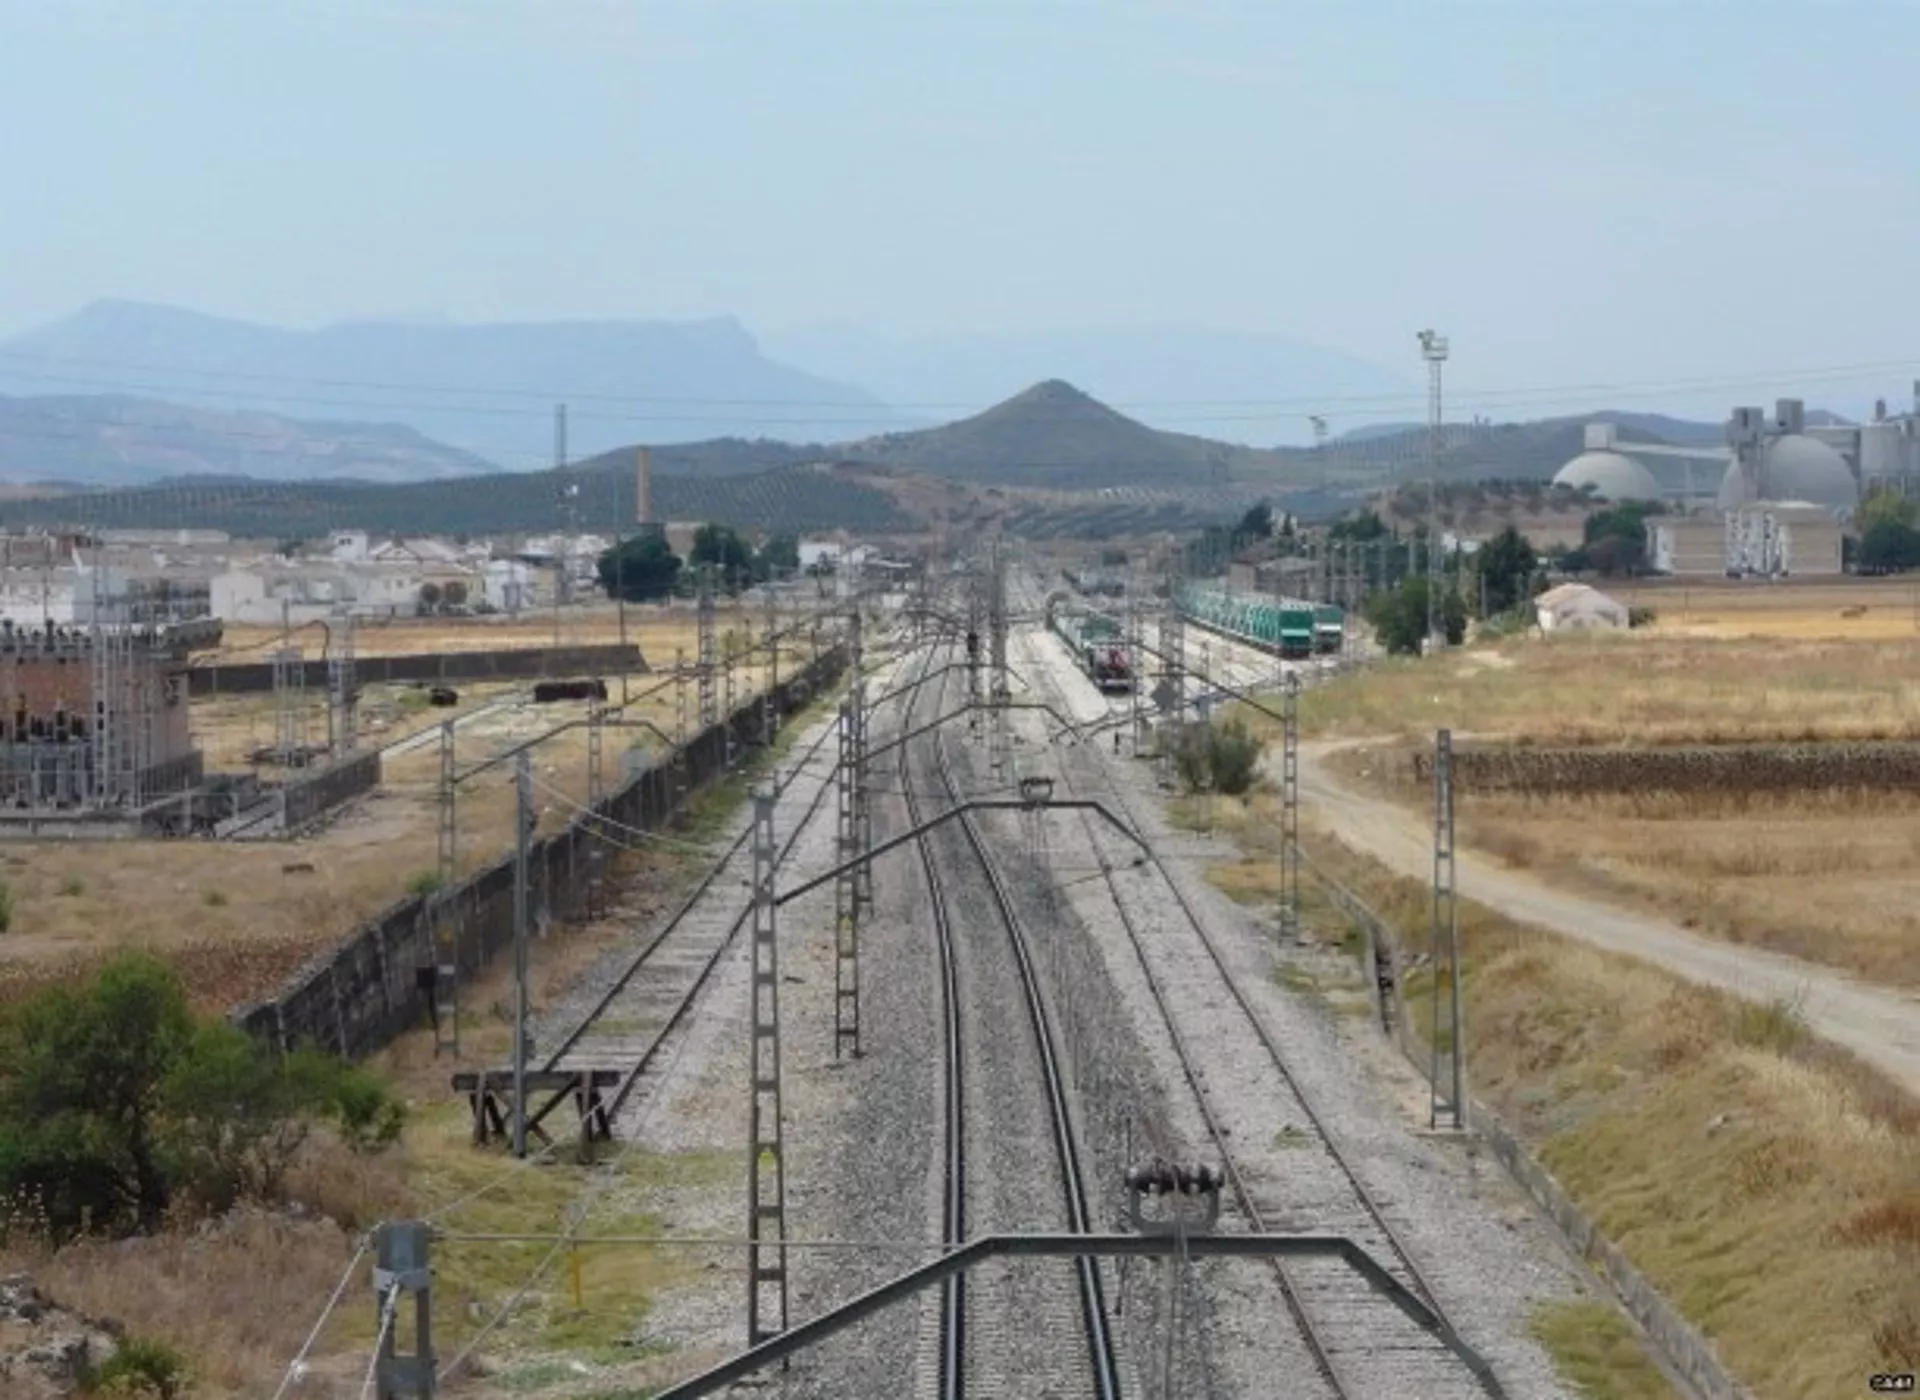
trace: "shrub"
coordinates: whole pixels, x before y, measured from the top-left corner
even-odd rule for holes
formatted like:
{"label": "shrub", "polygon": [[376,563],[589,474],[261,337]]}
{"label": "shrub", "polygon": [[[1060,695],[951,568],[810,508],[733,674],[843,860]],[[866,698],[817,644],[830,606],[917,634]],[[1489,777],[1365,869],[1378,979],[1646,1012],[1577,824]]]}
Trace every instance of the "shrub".
{"label": "shrub", "polygon": [[369,1155],[392,1145],[398,1138],[404,1124],[405,1115],[403,1106],[380,1080],[367,1071],[350,1065],[336,1065],[326,1097],[329,1109],[347,1146],[356,1154]]}
{"label": "shrub", "polygon": [[399,1132],[399,1110],[373,1076],[310,1049],[281,1057],[224,1019],[195,1020],[178,974],[150,954],[128,953],[113,958],[89,984],[52,987],[0,1011],[0,1197],[24,1205],[14,1224],[28,1223],[57,1245],[87,1233],[119,1235],[155,1231],[182,1203],[220,1212],[241,1198],[274,1198],[316,1120],[332,1119],[354,1151],[375,1151]]}
{"label": "shrub", "polygon": [[1236,719],[1208,731],[1207,755],[1212,784],[1218,791],[1231,795],[1244,794],[1252,785],[1263,749],[1262,741],[1248,730],[1243,723]]}
{"label": "shrub", "polygon": [[108,1394],[156,1397],[156,1400],[176,1400],[186,1394],[189,1378],[184,1358],[171,1347],[152,1339],[129,1338],[121,1342],[114,1355],[99,1367],[94,1376],[95,1388]]}
{"label": "shrub", "polygon": [[1170,751],[1177,772],[1188,791],[1213,790],[1232,795],[1244,794],[1253,784],[1264,745],[1242,722],[1236,719],[1219,724],[1184,724],[1172,735]]}

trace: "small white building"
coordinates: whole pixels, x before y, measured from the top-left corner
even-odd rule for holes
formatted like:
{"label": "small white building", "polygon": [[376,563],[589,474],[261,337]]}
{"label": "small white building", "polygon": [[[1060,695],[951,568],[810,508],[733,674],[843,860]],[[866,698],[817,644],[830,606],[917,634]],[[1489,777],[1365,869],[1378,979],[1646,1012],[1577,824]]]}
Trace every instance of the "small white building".
{"label": "small white building", "polygon": [[1543,632],[1602,629],[1626,629],[1629,624],[1628,608],[1616,600],[1585,584],[1567,583],[1545,591],[1534,599],[1538,624]]}

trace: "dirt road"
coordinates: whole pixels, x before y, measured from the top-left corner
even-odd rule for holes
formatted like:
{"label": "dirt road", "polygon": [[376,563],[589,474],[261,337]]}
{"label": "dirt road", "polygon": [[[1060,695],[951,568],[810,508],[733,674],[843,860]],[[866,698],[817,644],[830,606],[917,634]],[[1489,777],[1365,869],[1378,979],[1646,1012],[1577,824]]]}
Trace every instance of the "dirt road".
{"label": "dirt road", "polygon": [[[1865,985],[1838,972],[1783,955],[1707,939],[1665,921],[1631,913],[1599,901],[1553,889],[1465,850],[1457,854],[1457,887],[1461,895],[1518,920],[1652,963],[1688,980],[1758,1001],[1797,997],[1810,1030],[1867,1061],[1920,1098],[1920,997]],[[1430,827],[1414,814],[1346,788],[1318,760],[1341,744],[1301,744],[1300,800],[1342,840],[1402,875],[1425,881],[1432,876],[1433,839]]]}

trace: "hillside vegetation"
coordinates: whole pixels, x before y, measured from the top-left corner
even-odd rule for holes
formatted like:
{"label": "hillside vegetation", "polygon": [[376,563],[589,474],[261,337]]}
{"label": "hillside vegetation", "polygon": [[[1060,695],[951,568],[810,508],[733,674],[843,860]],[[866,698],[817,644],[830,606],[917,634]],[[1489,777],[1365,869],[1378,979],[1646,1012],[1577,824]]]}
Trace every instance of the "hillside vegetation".
{"label": "hillside vegetation", "polygon": [[[249,537],[304,538],[349,528],[406,533],[484,534],[553,529],[562,521],[562,484],[578,485],[578,493],[566,500],[582,528],[608,533],[630,531],[635,520],[635,476],[630,453],[566,473],[512,473],[442,482],[378,485],[354,483],[183,482],[158,487],[12,502],[0,507],[0,522],[8,526],[72,524],[99,528],[209,528]],[[888,493],[832,469],[786,466],[745,475],[661,476],[654,485],[655,515],[668,520],[721,520],[743,529],[890,531],[911,526]]]}

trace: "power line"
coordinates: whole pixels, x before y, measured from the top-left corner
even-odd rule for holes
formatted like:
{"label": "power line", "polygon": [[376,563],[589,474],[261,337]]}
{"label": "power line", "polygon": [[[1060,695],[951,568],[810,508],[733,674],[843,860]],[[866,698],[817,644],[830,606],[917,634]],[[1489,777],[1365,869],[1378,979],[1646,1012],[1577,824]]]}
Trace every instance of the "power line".
{"label": "power line", "polygon": [[[473,404],[361,399],[151,383],[31,370],[8,371],[14,378],[108,389],[191,394],[271,402],[512,417],[546,416],[542,405],[557,396],[588,403],[718,408],[859,409],[860,418],[821,418],[792,414],[737,420],[744,424],[773,423],[868,424],[874,413],[895,410],[977,412],[981,404],[961,400],[867,401],[821,398],[735,398],[688,395],[620,395],[533,390],[504,386],[444,386],[403,382],[288,376],[249,371],[184,368],[63,356],[52,363],[130,369],[146,373],[365,390],[382,393],[538,400],[525,407],[491,407]],[[1484,407],[1602,393],[1664,394],[1743,389],[1920,371],[1920,360],[1890,360],[1831,366],[1644,380],[1599,381],[1457,389],[1451,396],[1458,404]],[[1375,416],[1382,410],[1415,412],[1422,402],[1418,389],[1375,393],[1291,395],[1268,398],[1113,400],[1108,406],[1123,410],[1188,410],[1187,416],[1222,421],[1255,421],[1342,406],[1364,410],[1336,416]],[[671,422],[705,420],[711,414],[594,414],[595,421]],[[0,360],[46,365],[49,357],[0,351]]]}

